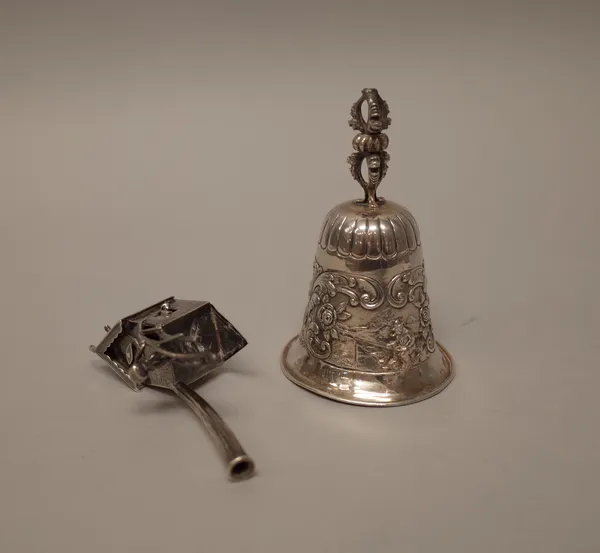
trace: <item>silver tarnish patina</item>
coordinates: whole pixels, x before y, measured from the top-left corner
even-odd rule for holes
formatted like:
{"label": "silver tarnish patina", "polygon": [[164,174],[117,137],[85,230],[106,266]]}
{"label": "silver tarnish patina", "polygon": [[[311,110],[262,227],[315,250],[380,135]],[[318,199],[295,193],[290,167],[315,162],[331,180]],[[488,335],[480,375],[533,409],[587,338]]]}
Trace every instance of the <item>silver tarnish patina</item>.
{"label": "silver tarnish patina", "polygon": [[[434,339],[419,228],[413,215],[404,207],[377,195],[377,188],[386,174],[390,157],[386,151],[389,141],[385,131],[391,123],[388,106],[375,89],[364,89],[351,110],[350,126],[359,132],[353,140],[354,153],[348,158],[351,175],[364,189],[364,198],[338,204],[326,215],[319,237],[308,301],[300,333],[287,344],[282,355],[282,370],[291,381],[317,394],[342,402],[366,406],[389,406],[413,403],[435,395],[449,384],[455,373],[451,355]],[[366,177],[361,171],[366,163]]]}
{"label": "silver tarnish patina", "polygon": [[254,474],[254,462],[246,453],[231,430],[213,408],[191,388],[191,384],[206,376],[247,345],[246,339],[208,302],[181,300],[171,297],[123,319],[112,327],[105,326],[106,336],[98,346],[90,346],[91,351],[99,355],[134,391],[140,391],[145,385],[171,390],[198,416],[224,456],[227,464],[229,477],[233,480],[246,479]]}

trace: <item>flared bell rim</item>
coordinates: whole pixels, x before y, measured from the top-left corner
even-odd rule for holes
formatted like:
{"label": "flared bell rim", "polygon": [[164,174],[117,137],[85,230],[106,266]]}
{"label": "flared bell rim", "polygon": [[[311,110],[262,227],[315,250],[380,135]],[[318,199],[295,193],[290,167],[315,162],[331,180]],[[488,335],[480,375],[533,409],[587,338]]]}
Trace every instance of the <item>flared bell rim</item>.
{"label": "flared bell rim", "polygon": [[[343,369],[316,359],[309,355],[300,342],[300,338],[297,334],[286,345],[282,353],[280,366],[283,373],[292,383],[312,393],[331,400],[351,405],[367,407],[390,407],[408,405],[420,402],[435,396],[448,387],[456,375],[456,368],[454,360],[447,350],[438,342],[436,342],[436,351],[430,358],[411,370],[415,374],[423,368],[440,372],[442,368],[445,372],[443,378],[429,386],[425,384],[415,389],[413,395],[407,395],[406,380],[393,373],[388,375]],[[332,385],[334,379],[322,379],[323,374],[343,376],[354,384],[360,379],[361,386],[350,391],[341,386],[336,390]]]}

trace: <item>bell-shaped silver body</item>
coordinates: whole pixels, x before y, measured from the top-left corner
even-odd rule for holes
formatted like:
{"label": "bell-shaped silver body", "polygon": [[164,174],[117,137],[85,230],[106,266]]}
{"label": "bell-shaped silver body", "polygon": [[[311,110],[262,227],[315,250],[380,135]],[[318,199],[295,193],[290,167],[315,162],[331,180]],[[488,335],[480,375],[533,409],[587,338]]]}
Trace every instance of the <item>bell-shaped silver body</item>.
{"label": "bell-shaped silver body", "polygon": [[[334,207],[326,216],[319,236],[308,299],[300,334],[290,341],[283,352],[282,367],[284,374],[293,382],[313,392],[338,401],[365,406],[388,406],[412,403],[433,396],[447,386],[454,375],[453,360],[434,337],[420,236],[416,220],[405,207],[376,196],[376,190],[387,169],[387,136],[381,132],[389,125],[388,108],[375,89],[366,89],[352,109],[350,125],[361,132],[353,141],[357,153],[350,156],[351,172],[365,190],[365,199],[344,202]],[[368,177],[362,178],[361,165],[366,160]],[[367,119],[363,118],[360,110],[363,103],[367,104]]]}

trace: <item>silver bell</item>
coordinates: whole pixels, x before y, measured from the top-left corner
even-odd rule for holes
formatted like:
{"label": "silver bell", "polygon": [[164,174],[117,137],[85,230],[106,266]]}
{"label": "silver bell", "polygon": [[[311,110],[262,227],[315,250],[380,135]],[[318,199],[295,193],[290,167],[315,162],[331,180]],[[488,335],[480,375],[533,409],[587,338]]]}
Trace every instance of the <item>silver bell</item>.
{"label": "silver bell", "polygon": [[[387,153],[388,137],[383,132],[391,122],[387,104],[373,88],[365,89],[351,110],[350,126],[360,133],[352,140],[355,151],[348,159],[352,176],[364,188],[364,198],[338,204],[326,215],[319,237],[308,301],[300,333],[287,344],[282,354],[282,370],[291,381],[319,395],[342,402],[366,406],[392,406],[412,403],[431,397],[445,388],[455,375],[451,355],[434,339],[419,230],[415,219],[405,207],[377,196],[377,188],[386,174],[389,158]],[[361,113],[366,102],[366,119]],[[366,161],[366,178],[361,172]]]}

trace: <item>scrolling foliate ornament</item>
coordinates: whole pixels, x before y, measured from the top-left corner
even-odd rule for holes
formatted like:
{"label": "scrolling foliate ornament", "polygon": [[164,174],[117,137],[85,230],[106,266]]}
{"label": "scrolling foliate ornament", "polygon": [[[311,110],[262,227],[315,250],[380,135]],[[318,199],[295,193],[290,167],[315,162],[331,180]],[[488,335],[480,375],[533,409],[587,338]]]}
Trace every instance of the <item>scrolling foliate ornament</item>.
{"label": "scrolling foliate ornament", "polygon": [[387,285],[386,296],[387,302],[399,316],[392,315],[381,323],[374,330],[377,344],[366,344],[362,347],[370,356],[376,360],[382,371],[404,371],[427,360],[435,350],[435,341],[431,321],[424,269],[424,265],[420,265],[409,270],[395,275]]}
{"label": "scrolling foliate ornament", "polygon": [[423,337],[426,350],[430,353],[435,352],[435,341],[431,324],[431,318],[429,306],[429,297],[426,291],[426,281],[424,263],[412,269],[399,274],[392,278],[388,285],[387,291],[388,295],[388,301],[393,307],[402,308],[408,304],[411,304],[419,310],[419,321],[420,325],[419,334]]}
{"label": "scrolling foliate ornament", "polygon": [[435,341],[432,328],[423,264],[394,276],[385,288],[378,280],[365,276],[358,276],[332,271],[325,271],[315,260],[313,281],[303,323],[302,342],[315,357],[324,360],[332,354],[332,341],[343,339],[353,333],[342,323],[352,317],[348,307],[376,310],[385,303],[399,312],[409,305],[417,312],[385,318],[381,327],[373,330],[380,345],[363,343],[362,348],[377,360],[383,370],[405,369],[426,360],[435,350]]}
{"label": "scrolling foliate ornament", "polygon": [[[422,264],[408,271],[400,273],[392,278],[388,285],[388,300],[393,307],[402,308],[408,303],[409,299],[413,304],[418,294],[413,287],[417,286],[424,289],[425,283],[424,265]],[[412,299],[409,298],[409,294],[412,294]]]}
{"label": "scrolling foliate ornament", "polygon": [[[429,297],[426,291],[426,281],[424,269],[424,263],[408,271],[398,274],[389,282],[387,290],[389,303],[394,307],[401,309],[409,304],[418,309],[418,319],[409,318],[406,323],[401,319],[394,321],[394,325],[400,325],[410,332],[411,325],[416,325],[414,333],[415,339],[412,345],[413,352],[408,351],[403,343],[398,344],[402,353],[401,358],[403,366],[410,362],[421,362],[435,351],[435,341],[431,324],[431,318],[429,306]],[[395,327],[398,335],[407,335],[399,326]],[[391,341],[395,343],[396,339]]]}
{"label": "scrolling foliate ornament", "polygon": [[340,332],[338,328],[338,321],[343,321],[348,319],[352,316],[346,310],[347,302],[341,302],[337,304],[330,303],[329,293],[320,285],[316,285],[315,290],[309,301],[311,310],[305,322],[305,331],[304,342],[313,355],[318,358],[323,360],[327,358],[331,355],[331,341],[340,339]]}
{"label": "scrolling foliate ornament", "polygon": [[[331,354],[331,344],[333,340],[343,339],[344,332],[343,323],[352,317],[351,313],[347,311],[347,307],[361,307],[368,310],[373,310],[379,308],[385,300],[385,290],[377,280],[369,277],[355,277],[351,275],[330,271],[322,272],[317,269],[303,323],[302,340],[304,344],[315,357],[322,360],[327,359]],[[315,262],[315,268],[320,266]]]}

